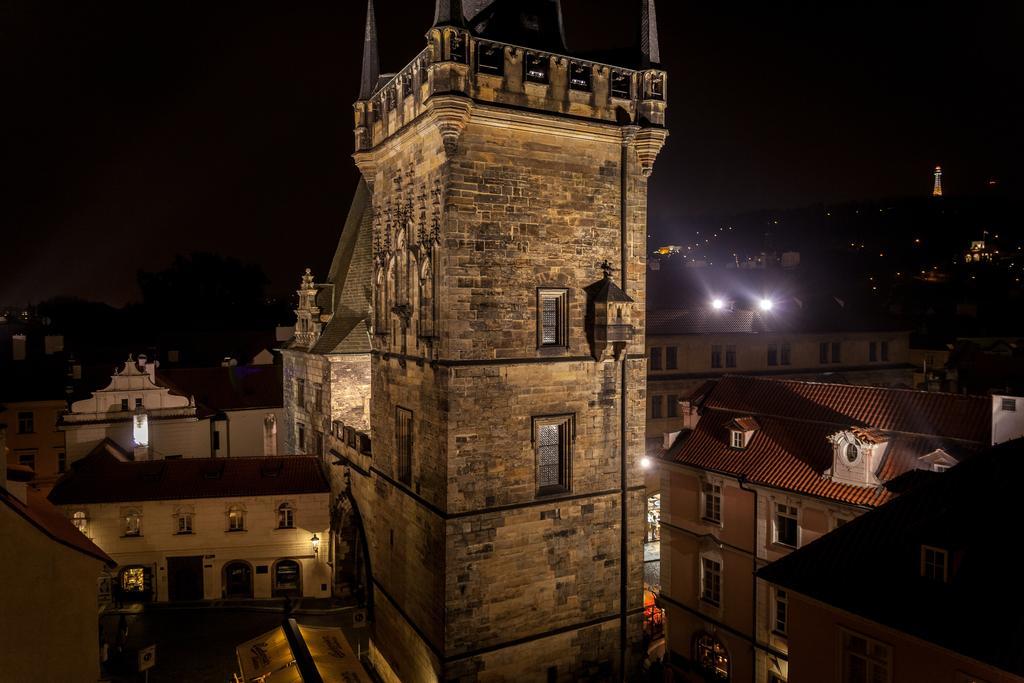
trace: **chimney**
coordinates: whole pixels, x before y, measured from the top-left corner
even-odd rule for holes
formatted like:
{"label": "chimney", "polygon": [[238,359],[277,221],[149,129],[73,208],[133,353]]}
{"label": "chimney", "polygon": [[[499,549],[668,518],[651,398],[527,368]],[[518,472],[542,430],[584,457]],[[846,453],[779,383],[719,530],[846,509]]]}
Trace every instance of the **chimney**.
{"label": "chimney", "polygon": [[1024,437],[1024,398],[1007,395],[994,394],[992,398],[992,426],[991,431],[992,445],[998,444],[1018,438]]}
{"label": "chimney", "polygon": [[27,486],[33,475],[31,472],[18,470],[9,471],[7,463],[6,432],[6,425],[0,424],[0,487],[27,506]]}
{"label": "chimney", "polygon": [[155,384],[156,380],[155,373],[159,363],[158,361],[149,361],[147,354],[139,354],[137,363],[139,370],[146,372],[149,376],[151,381]]}
{"label": "chimney", "polygon": [[682,418],[682,430],[687,431],[695,429],[699,420],[699,416],[697,407],[687,400],[679,399],[679,411]]}
{"label": "chimney", "polygon": [[12,356],[14,361],[22,361],[26,359],[27,353],[27,340],[25,334],[16,334],[12,336]]}

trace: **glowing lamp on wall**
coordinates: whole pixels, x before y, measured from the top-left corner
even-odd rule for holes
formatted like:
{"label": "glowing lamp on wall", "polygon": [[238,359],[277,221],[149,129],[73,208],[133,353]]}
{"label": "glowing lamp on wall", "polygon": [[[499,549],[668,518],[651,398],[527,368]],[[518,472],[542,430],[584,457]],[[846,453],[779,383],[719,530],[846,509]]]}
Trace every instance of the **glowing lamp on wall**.
{"label": "glowing lamp on wall", "polygon": [[313,537],[310,539],[314,556],[318,556],[319,551],[320,541],[319,537],[314,533]]}
{"label": "glowing lamp on wall", "polygon": [[133,418],[133,439],[136,446],[144,447],[148,446],[149,438],[149,431],[148,416],[140,406],[137,410]]}

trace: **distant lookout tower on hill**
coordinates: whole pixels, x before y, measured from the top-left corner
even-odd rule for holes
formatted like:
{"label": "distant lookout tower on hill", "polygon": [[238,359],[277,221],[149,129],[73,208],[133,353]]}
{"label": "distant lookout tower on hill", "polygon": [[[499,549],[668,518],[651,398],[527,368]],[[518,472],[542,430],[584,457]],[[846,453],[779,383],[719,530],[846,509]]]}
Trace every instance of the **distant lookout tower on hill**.
{"label": "distant lookout tower on hill", "polygon": [[943,195],[942,184],[942,167],[937,165],[934,170],[934,183],[932,197],[940,197]]}

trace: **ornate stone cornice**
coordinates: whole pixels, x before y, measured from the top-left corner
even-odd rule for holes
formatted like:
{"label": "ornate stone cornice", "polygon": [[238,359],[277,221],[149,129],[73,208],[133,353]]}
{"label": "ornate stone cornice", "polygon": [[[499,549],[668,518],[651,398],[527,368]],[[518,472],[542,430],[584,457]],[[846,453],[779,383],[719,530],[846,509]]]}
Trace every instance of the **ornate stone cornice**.
{"label": "ornate stone cornice", "polygon": [[458,148],[459,140],[468,123],[473,106],[472,100],[467,97],[448,95],[432,97],[429,102],[429,118],[438,129],[442,137],[444,150],[449,159],[454,156]]}

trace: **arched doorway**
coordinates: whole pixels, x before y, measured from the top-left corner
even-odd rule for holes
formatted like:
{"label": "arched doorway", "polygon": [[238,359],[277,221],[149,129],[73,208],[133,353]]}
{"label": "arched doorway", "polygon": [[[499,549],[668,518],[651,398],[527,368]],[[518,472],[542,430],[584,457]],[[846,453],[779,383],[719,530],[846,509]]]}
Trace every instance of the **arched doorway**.
{"label": "arched doorway", "polygon": [[301,574],[301,566],[297,561],[289,559],[276,561],[273,567],[272,574],[272,596],[277,597],[302,597]]}
{"label": "arched doorway", "polygon": [[253,587],[252,568],[247,562],[239,561],[231,561],[224,566],[224,597],[231,599],[253,599]]}
{"label": "arched doorway", "polygon": [[362,521],[355,503],[350,494],[342,493],[338,497],[332,513],[332,535],[330,553],[330,561],[333,571],[332,586],[334,596],[351,600],[360,605],[372,608],[372,594],[370,582],[371,575],[368,548]]}

